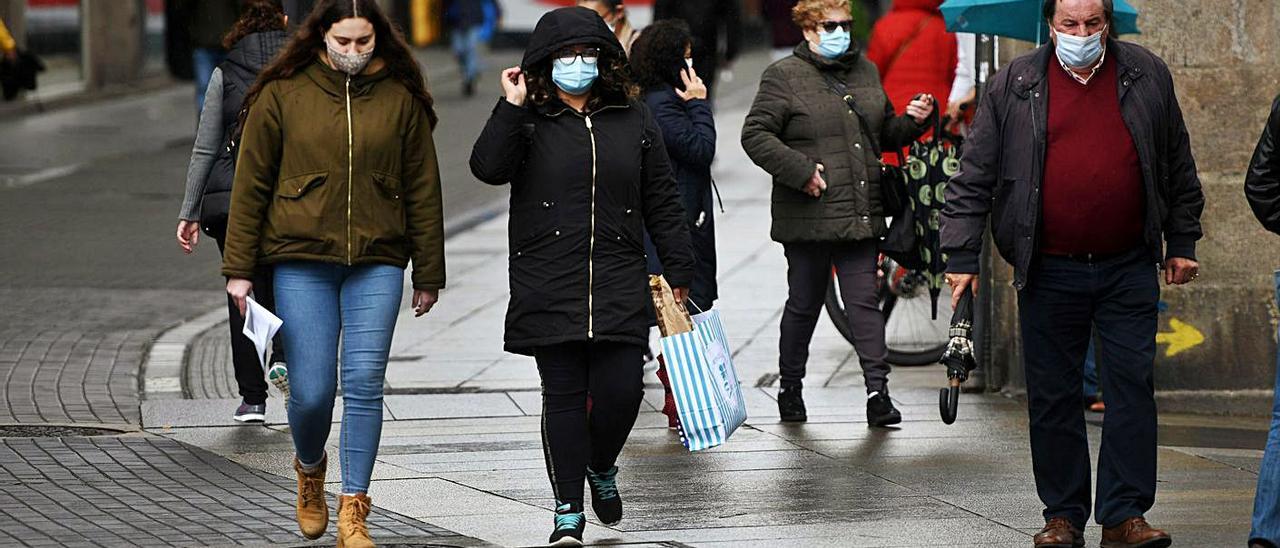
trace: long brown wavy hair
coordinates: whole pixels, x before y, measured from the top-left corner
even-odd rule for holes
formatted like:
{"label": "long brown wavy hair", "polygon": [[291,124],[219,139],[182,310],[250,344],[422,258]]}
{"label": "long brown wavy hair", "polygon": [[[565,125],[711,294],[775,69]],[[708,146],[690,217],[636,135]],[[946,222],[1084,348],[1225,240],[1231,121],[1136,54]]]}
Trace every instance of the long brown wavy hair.
{"label": "long brown wavy hair", "polygon": [[[620,50],[614,51],[608,48],[601,48],[599,63],[599,74],[591,89],[591,95],[586,105],[588,111],[594,111],[606,105],[626,103],[638,97],[640,90],[632,81],[625,57]],[[530,100],[535,105],[543,105],[557,97],[556,88],[551,76],[552,68],[552,56],[531,66],[526,74],[526,84]]]}
{"label": "long brown wavy hair", "polygon": [[239,17],[231,29],[222,39],[222,44],[225,49],[231,49],[235,44],[248,35],[256,33],[285,30],[284,11],[280,0],[247,0],[241,2],[241,8]]}
{"label": "long brown wavy hair", "polygon": [[372,24],[376,36],[374,57],[383,59],[392,77],[400,81],[411,94],[421,102],[426,111],[433,130],[439,119],[434,109],[434,101],[428,90],[421,70],[401,32],[390,22],[375,0],[320,0],[305,21],[298,27],[285,47],[273,62],[263,70],[246,95],[240,116],[241,128],[249,109],[254,103],[265,85],[273,81],[292,77],[315,62],[326,49],[323,36],[336,23],[346,18],[363,17]]}

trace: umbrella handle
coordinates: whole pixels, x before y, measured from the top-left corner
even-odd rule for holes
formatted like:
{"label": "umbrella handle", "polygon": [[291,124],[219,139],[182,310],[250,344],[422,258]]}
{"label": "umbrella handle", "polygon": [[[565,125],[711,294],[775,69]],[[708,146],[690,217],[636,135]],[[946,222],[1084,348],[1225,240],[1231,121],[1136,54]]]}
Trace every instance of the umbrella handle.
{"label": "umbrella handle", "polygon": [[960,390],[960,380],[952,378],[949,383],[949,387],[940,390],[940,412],[942,420],[945,424],[949,425],[954,423],[957,417],[958,409],[958,401]]}

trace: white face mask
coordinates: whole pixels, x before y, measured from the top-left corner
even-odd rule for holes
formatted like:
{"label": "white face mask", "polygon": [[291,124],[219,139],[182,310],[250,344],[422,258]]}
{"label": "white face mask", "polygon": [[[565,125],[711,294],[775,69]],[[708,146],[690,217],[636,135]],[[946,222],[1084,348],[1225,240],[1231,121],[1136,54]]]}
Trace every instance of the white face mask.
{"label": "white face mask", "polygon": [[1087,37],[1080,37],[1055,31],[1057,39],[1055,51],[1062,63],[1072,69],[1084,69],[1092,67],[1102,55],[1104,50],[1104,38],[1108,29],[1105,27],[1096,33]]}
{"label": "white face mask", "polygon": [[692,59],[690,58],[685,58],[684,60],[686,65],[689,70],[693,70],[694,64]]}
{"label": "white face mask", "polygon": [[375,49],[374,45],[371,40],[368,50],[362,53],[346,53],[339,51],[327,38],[325,41],[329,58],[335,69],[350,75],[357,75],[364,71],[371,60]]}

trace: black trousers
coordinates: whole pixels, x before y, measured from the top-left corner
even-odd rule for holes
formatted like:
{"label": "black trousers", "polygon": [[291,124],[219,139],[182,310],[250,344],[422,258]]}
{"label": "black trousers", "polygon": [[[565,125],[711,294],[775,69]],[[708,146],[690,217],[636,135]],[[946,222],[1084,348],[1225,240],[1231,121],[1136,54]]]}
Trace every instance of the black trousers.
{"label": "black trousers", "polygon": [[1065,517],[1081,529],[1089,519],[1091,467],[1085,421],[1080,403],[1082,396],[1082,367],[1094,325],[1097,333],[1096,358],[1100,384],[1107,406],[1098,466],[1095,520],[1105,527],[1114,526],[1131,517],[1141,516],[1152,507],[1156,490],[1157,426],[1153,377],[1158,321],[1159,275],[1145,249],[1091,264],[1053,256],[1039,258],[1030,271],[1029,284],[1018,294],[1030,417],[1030,438],[1037,489],[1046,518]]}
{"label": "black trousers", "polygon": [[885,338],[885,320],[877,302],[876,285],[878,249],[874,239],[847,243],[798,243],[784,244],[788,267],[789,294],[781,321],[779,368],[782,387],[801,386],[805,375],[812,335],[822,312],[833,269],[839,277],[841,293],[854,337],[854,347],[859,359],[868,393],[885,390],[890,369]]}
{"label": "black trousers", "polygon": [[[243,334],[244,319],[234,301],[228,294],[227,298],[232,358],[239,393],[245,403],[253,405],[265,404],[267,397],[267,386],[263,369],[259,361],[256,348],[250,339]],[[253,280],[253,299],[270,311],[275,312],[272,269],[268,266],[261,266],[256,269]],[[271,354],[268,363],[276,363],[285,361],[284,348],[279,331],[273,340]],[[213,234],[221,255],[225,244],[225,235]]]}
{"label": "black trousers", "polygon": [[[613,467],[635,423],[643,397],[643,369],[645,348],[639,345],[609,342],[573,342],[536,348],[535,356],[542,382],[543,406],[542,437],[547,469],[558,504],[568,503],[582,509],[584,483],[588,465],[592,470],[603,472]],[[588,392],[592,401],[590,414],[587,409]]]}

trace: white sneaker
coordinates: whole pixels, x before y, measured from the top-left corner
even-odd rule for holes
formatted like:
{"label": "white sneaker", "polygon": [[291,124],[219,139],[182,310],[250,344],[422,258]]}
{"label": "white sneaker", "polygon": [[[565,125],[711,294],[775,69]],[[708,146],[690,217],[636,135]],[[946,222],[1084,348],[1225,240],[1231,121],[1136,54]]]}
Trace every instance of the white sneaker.
{"label": "white sneaker", "polygon": [[289,398],[289,393],[288,372],[286,364],[282,362],[273,363],[267,373],[267,378],[277,389],[280,393],[285,403],[286,410],[287,409]]}

